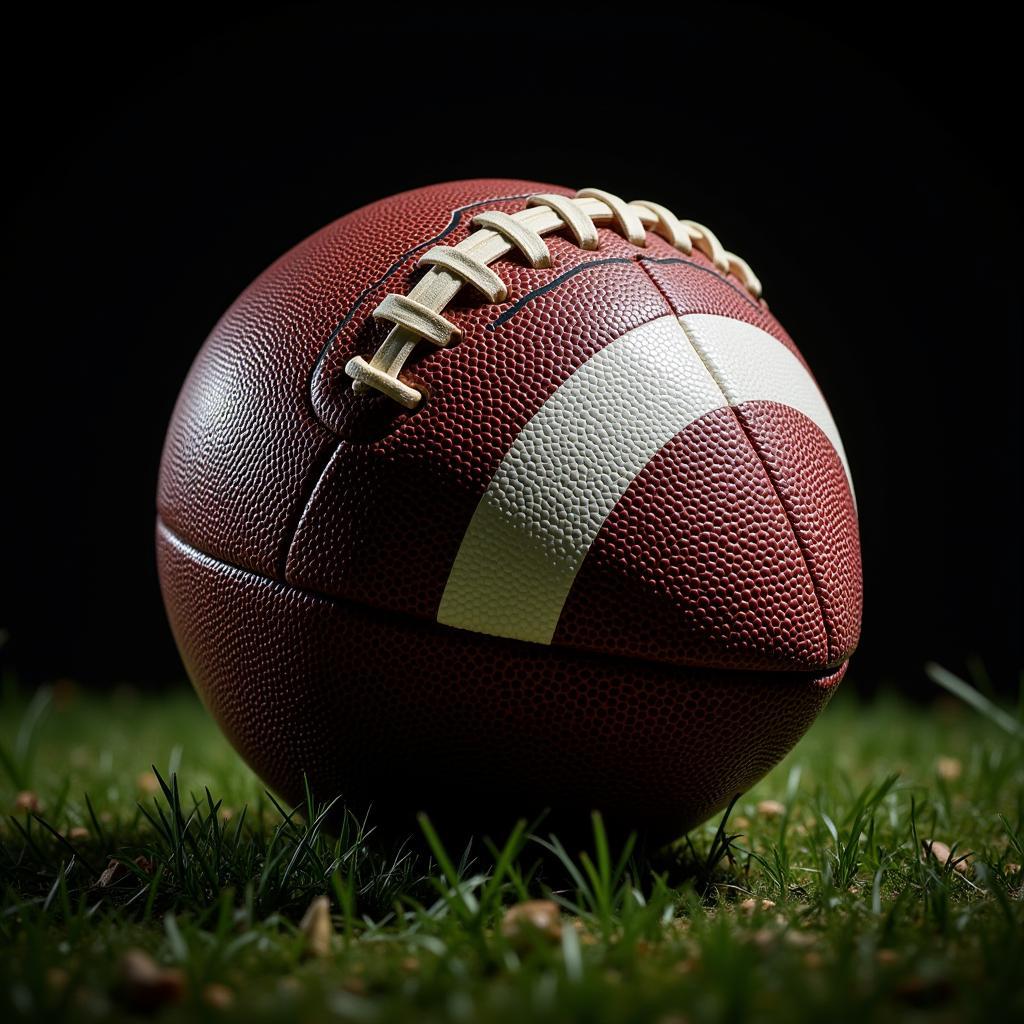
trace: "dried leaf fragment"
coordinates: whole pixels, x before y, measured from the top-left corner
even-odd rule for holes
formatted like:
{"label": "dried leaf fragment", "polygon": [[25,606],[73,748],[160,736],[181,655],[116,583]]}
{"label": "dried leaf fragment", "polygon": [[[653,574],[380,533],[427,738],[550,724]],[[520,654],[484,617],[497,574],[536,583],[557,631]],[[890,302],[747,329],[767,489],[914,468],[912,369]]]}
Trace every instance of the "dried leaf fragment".
{"label": "dried leaf fragment", "polygon": [[786,813],[786,806],[779,801],[771,799],[761,800],[757,805],[757,813],[761,816],[770,819],[780,817]]}
{"label": "dried leaf fragment", "polygon": [[23,790],[16,795],[14,806],[15,810],[20,812],[39,813],[42,805],[37,794],[30,790]]}
{"label": "dried leaf fragment", "polygon": [[507,910],[502,920],[501,927],[502,935],[514,943],[525,946],[533,945],[538,939],[556,943],[561,937],[561,916],[559,907],[552,900],[531,900],[514,905]]}
{"label": "dried leaf fragment", "polygon": [[951,848],[946,844],[940,841],[931,839],[923,839],[922,844],[923,851],[921,859],[926,860],[930,854],[941,866],[951,865],[958,873],[967,874],[970,858],[967,854],[953,856]]}
{"label": "dried leaf fragment", "polygon": [[332,939],[334,931],[330,913],[330,903],[326,896],[321,895],[313,898],[300,922],[299,928],[305,939],[305,950],[307,955],[318,958],[330,957]]}
{"label": "dried leaf fragment", "polygon": [[155,795],[161,791],[160,783],[155,774],[151,771],[147,771],[138,775],[136,779],[136,788],[145,795]]}

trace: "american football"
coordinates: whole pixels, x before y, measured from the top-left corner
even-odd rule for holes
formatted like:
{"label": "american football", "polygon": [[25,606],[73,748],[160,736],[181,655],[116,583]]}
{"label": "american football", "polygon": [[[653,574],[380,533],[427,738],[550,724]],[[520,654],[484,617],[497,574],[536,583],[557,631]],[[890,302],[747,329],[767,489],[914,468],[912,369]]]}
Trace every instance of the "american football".
{"label": "american football", "polygon": [[708,227],[651,201],[518,180],[471,180],[420,188],[369,205],[332,223],[280,258],[223,315],[192,365],[167,432],[159,479],[157,549],[164,603],[185,665],[202,699],[239,752],[270,787],[298,802],[306,779],[314,792],[389,807],[428,808],[453,778],[467,802],[474,793],[528,807],[598,808],[615,819],[685,828],[704,820],[762,777],[807,730],[843,679],[861,629],[862,585],[856,502],[840,434],[802,353],[766,305],[759,276]]}

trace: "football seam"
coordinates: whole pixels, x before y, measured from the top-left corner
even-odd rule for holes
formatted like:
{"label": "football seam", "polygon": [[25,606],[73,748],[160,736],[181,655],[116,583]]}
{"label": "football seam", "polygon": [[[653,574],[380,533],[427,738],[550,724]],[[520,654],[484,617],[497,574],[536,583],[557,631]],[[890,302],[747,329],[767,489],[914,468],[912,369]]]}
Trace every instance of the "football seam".
{"label": "football seam", "polygon": [[637,656],[605,653],[578,646],[537,644],[505,637],[498,637],[446,625],[433,619],[413,615],[299,586],[285,579],[280,579],[237,564],[203,550],[183,538],[158,514],[156,518],[158,533],[162,533],[171,545],[186,552],[193,560],[204,560],[223,570],[248,577],[252,580],[314,600],[342,608],[354,608],[358,614],[377,616],[387,620],[402,622],[425,630],[433,628],[470,634],[500,646],[507,645],[586,660],[595,658],[628,664],[645,664],[666,671],[693,671],[732,676],[766,674],[776,678],[798,679],[832,686],[827,680],[839,672],[848,661],[849,657],[836,664],[830,664],[814,669],[761,668],[751,669],[717,667],[698,664],[681,664]]}
{"label": "football seam", "polygon": [[[832,645],[822,599],[817,582],[811,570],[806,549],[793,521],[790,511],[783,499],[774,476],[769,467],[747,425],[731,403],[713,365],[709,364],[699,346],[694,343],[690,330],[684,322],[682,316],[676,316],[692,348],[721,393],[726,404],[744,435],[751,449],[762,468],[788,524],[814,594],[825,643],[825,659],[830,663],[832,652]],[[656,281],[651,277],[653,284],[661,291]]]}
{"label": "football seam", "polygon": [[[612,257],[597,259],[577,265],[551,281],[524,295],[485,326],[485,330],[492,332],[512,318],[533,299],[557,289],[562,283],[582,272],[601,265],[612,264],[647,263],[683,265],[709,275],[731,288],[753,309],[758,312],[763,312],[763,307],[753,300],[721,273],[690,260],[668,257],[652,257],[637,255],[629,257]],[[642,268],[649,278],[646,267]]]}

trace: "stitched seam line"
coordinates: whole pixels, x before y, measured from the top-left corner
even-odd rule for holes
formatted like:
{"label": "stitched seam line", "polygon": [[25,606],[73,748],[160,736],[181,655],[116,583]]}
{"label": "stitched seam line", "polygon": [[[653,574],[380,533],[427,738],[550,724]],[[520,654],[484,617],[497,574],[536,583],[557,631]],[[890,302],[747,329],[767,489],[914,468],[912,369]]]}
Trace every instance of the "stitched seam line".
{"label": "stitched seam line", "polygon": [[637,257],[637,262],[643,263],[666,264],[679,264],[687,266],[713,277],[717,281],[728,286],[753,309],[760,313],[764,313],[764,307],[752,299],[747,292],[730,281],[728,276],[724,274],[716,268],[710,268],[694,261],[675,257],[650,257],[641,255]]}
{"label": "stitched seam line", "polygon": [[[718,271],[704,266],[694,261],[679,258],[635,256],[636,257],[613,257],[592,260],[574,267],[546,284],[524,295],[495,319],[486,325],[485,329],[490,332],[505,323],[536,298],[553,290],[565,281],[583,271],[603,264],[648,263],[684,265],[711,276],[717,281],[726,285],[736,292],[752,309],[761,312],[761,307],[744,292]],[[647,271],[647,276],[653,280]]]}
{"label": "stitched seam line", "polygon": [[[407,623],[427,630],[434,629],[464,633],[497,644],[512,644],[526,649],[539,646],[527,642],[448,627],[433,620],[298,586],[286,580],[281,580],[231,562],[202,550],[182,538],[158,514],[157,519],[158,529],[166,536],[168,543],[195,561],[203,560],[218,568],[241,574],[250,580],[310,598],[338,608],[351,607],[366,615],[376,615],[401,623]],[[646,665],[670,672],[685,669],[702,674],[741,675],[743,670],[719,669],[696,665],[685,665],[621,655],[610,655],[584,648],[559,645],[539,648],[542,657],[550,656],[552,651],[578,658]],[[848,658],[838,665],[793,672],[782,669],[772,672],[775,677],[798,677],[799,682],[825,683],[835,686],[830,680],[843,671]]]}
{"label": "stitched seam line", "polygon": [[522,297],[484,328],[488,331],[493,331],[517,313],[526,305],[538,297],[557,288],[560,284],[581,272],[600,265],[611,264],[622,264],[635,263],[636,259],[629,257],[609,257],[585,262],[565,272],[546,284],[528,293]]}
{"label": "stitched seam line", "polygon": [[819,587],[810,566],[806,548],[794,523],[788,507],[782,496],[773,474],[762,455],[758,444],[740,413],[735,413],[737,419],[762,465],[790,525],[808,574],[819,610],[826,644],[826,657],[830,662],[833,651],[833,644]]}
{"label": "stitched seam line", "polygon": [[288,567],[299,529],[316,491],[344,442],[317,417],[316,421],[326,428],[335,442],[325,443],[326,455],[309,469],[308,478],[313,483],[301,495],[300,500],[296,502],[294,511],[289,515],[289,521],[283,534],[278,572],[282,580],[286,580]]}
{"label": "stitched seam line", "polygon": [[806,550],[793,521],[789,510],[783,500],[775,479],[765,461],[746,424],[728,398],[716,372],[715,368],[706,361],[700,347],[696,344],[689,330],[680,318],[673,305],[653,277],[648,273],[649,278],[668,303],[693,350],[702,363],[722,395],[726,405],[730,410],[762,467],[789,525],[809,579],[818,609],[826,647],[825,656],[827,661],[831,654],[831,643],[823,605],[817,582],[810,568]]}

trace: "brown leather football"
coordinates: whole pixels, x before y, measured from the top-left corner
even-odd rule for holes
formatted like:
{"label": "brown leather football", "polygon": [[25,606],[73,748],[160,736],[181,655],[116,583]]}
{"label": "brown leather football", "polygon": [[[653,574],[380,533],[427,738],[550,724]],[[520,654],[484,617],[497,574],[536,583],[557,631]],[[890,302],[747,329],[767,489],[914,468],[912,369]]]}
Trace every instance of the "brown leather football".
{"label": "brown leather football", "polygon": [[427,187],[386,199],[341,218],[284,255],[245,291],[215,327],[190,370],[168,430],[159,482],[157,540],[160,578],[172,628],[193,683],[238,751],[269,785],[296,802],[305,772],[316,795],[411,809],[452,803],[599,808],[622,820],[683,828],[701,821],[762,776],[792,747],[832,696],[858,640],[862,603],[858,525],[849,472],[836,426],[801,354],[765,304],[757,277],[705,227],[652,203],[516,180],[475,180]]}

